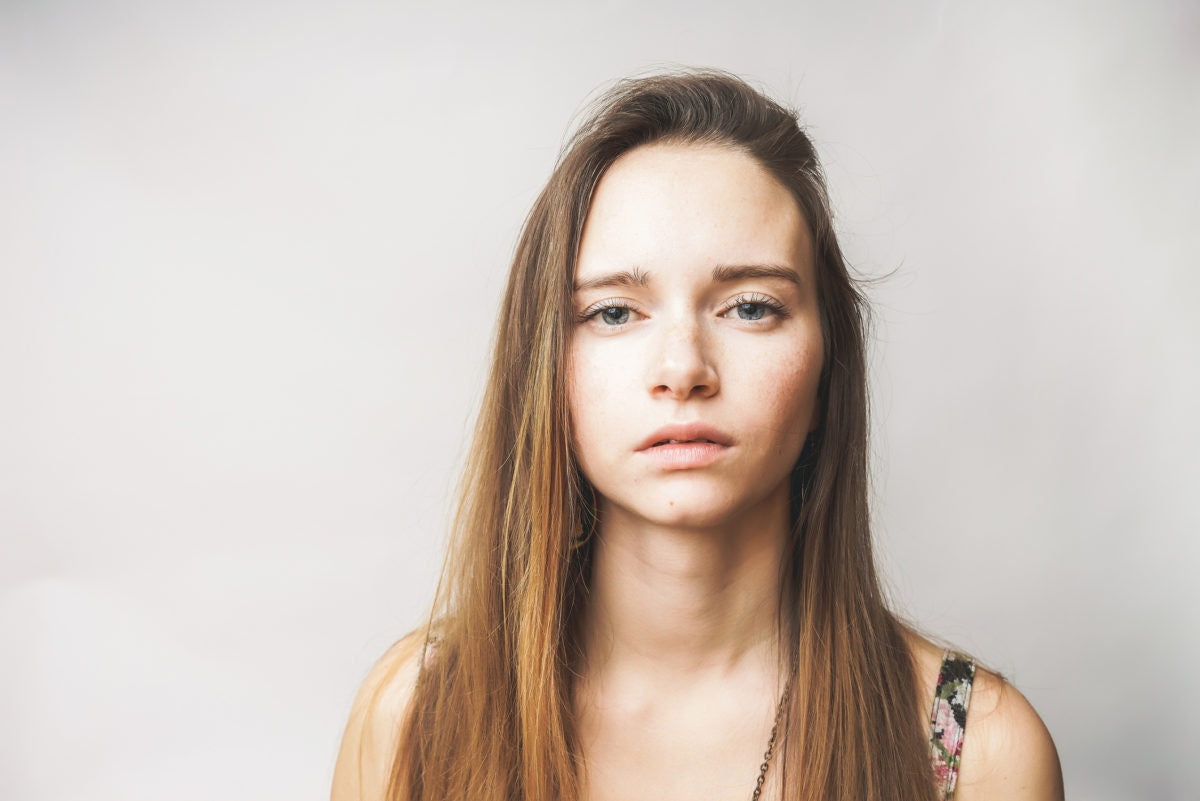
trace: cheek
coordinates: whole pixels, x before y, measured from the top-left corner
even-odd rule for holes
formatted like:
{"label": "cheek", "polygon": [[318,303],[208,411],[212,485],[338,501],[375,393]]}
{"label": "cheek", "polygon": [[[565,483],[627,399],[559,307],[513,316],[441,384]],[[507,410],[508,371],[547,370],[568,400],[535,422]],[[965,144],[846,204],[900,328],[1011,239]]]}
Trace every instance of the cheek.
{"label": "cheek", "polygon": [[[597,444],[603,441],[602,434],[606,426],[606,412],[611,408],[610,397],[613,381],[607,380],[605,365],[584,349],[574,345],[570,350],[566,367],[566,380],[568,408],[573,449],[581,466],[587,473],[588,465],[595,462]],[[611,374],[608,378],[617,378]]]}
{"label": "cheek", "polygon": [[762,409],[771,417],[771,423],[782,432],[795,432],[802,440],[819,422],[820,411],[818,407],[817,394],[822,366],[822,353],[819,342],[796,348],[790,348],[755,361],[757,380],[753,382],[762,401]]}

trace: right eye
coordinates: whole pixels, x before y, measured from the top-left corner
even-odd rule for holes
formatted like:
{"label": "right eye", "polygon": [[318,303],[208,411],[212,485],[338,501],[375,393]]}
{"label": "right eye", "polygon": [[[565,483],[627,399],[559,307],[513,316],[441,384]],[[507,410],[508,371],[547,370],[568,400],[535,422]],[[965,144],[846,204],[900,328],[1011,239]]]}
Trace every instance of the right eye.
{"label": "right eye", "polygon": [[580,324],[595,320],[601,327],[610,328],[617,328],[633,321],[639,313],[634,309],[628,301],[617,299],[608,299],[592,305],[582,312],[577,319]]}

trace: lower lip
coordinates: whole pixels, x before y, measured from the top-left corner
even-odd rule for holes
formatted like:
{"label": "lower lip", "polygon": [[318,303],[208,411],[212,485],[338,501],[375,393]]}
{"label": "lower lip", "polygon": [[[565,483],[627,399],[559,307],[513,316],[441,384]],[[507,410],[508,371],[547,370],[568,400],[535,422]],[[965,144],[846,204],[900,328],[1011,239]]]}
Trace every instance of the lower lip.
{"label": "lower lip", "polygon": [[639,451],[662,469],[671,470],[693,469],[706,467],[717,461],[728,450],[729,446],[708,442],[690,442],[658,445]]}

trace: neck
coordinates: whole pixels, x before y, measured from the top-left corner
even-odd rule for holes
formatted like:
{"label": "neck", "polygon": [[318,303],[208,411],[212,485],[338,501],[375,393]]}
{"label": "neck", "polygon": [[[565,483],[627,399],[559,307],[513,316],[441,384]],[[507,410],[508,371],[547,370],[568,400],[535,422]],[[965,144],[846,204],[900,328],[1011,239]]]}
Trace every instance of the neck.
{"label": "neck", "polygon": [[610,506],[601,506],[583,634],[588,672],[594,675],[628,670],[670,681],[682,674],[729,673],[752,665],[763,669],[776,663],[778,653],[779,570],[789,527],[788,499],[785,488],[736,519],[713,528],[685,528],[659,525]]}

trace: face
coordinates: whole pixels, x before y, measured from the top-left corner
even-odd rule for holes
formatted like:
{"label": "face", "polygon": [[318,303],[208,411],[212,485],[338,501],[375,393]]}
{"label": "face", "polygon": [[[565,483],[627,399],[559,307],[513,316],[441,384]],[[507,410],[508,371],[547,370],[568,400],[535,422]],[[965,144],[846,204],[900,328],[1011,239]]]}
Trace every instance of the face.
{"label": "face", "polygon": [[823,354],[811,237],[797,203],[786,189],[750,155],[722,146],[653,144],[625,153],[606,171],[596,190],[584,229],[575,278],[574,309],[568,364],[569,403],[576,457],[598,494],[602,520],[617,515],[668,526],[717,527],[763,503],[787,497],[789,475],[808,433],[819,424],[817,393]]}

